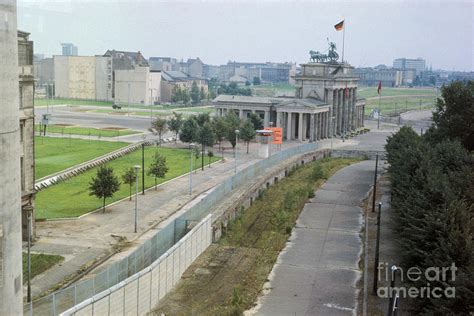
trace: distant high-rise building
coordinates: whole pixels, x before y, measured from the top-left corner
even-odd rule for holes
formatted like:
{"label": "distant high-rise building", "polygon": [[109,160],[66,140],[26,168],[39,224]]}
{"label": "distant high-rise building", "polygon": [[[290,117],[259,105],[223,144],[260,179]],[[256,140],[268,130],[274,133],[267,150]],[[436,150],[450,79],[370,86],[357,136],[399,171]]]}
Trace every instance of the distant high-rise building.
{"label": "distant high-rise building", "polygon": [[77,46],[76,46],[71,43],[61,43],[62,49],[62,55],[65,56],[78,56],[78,50]]}
{"label": "distant high-rise building", "polygon": [[426,69],[426,62],[424,59],[420,58],[413,59],[405,58],[398,58],[393,61],[393,67],[396,68],[403,70],[414,69],[417,75],[418,75],[423,71]]}

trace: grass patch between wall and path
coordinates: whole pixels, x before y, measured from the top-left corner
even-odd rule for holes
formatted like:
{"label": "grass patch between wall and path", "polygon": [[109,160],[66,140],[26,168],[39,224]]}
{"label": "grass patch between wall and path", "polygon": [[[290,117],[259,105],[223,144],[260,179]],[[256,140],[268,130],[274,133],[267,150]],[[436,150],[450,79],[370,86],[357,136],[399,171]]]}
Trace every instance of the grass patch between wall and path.
{"label": "grass patch between wall and path", "polygon": [[[51,268],[55,265],[63,261],[64,257],[57,255],[42,254],[30,253],[31,263],[31,279],[40,274]],[[27,253],[23,253],[23,283],[27,283]]]}
{"label": "grass patch between wall and path", "polygon": [[[97,168],[92,169],[58,184],[52,186],[40,191],[36,195],[36,215],[37,219],[48,219],[55,218],[76,217],[97,209],[102,206],[102,200],[89,195],[89,183],[96,174]],[[165,178],[159,178],[157,182],[159,184],[189,172],[190,162],[190,153],[188,149],[181,149],[158,147],[145,147],[145,189],[154,186],[155,182],[154,178],[146,174],[155,152],[158,152],[166,157],[169,170]],[[121,177],[125,170],[136,165],[141,165],[141,149],[111,161],[106,165],[112,167],[116,175],[122,183]],[[114,194],[113,198],[107,199],[106,204],[114,202],[129,196],[129,185],[122,184],[119,191]],[[201,168],[201,160],[194,160],[193,164],[195,169]],[[214,156],[210,162],[215,162],[221,158]],[[141,174],[140,172],[139,192],[142,186]],[[204,163],[207,166],[209,158],[205,157]]]}
{"label": "grass patch between wall and path", "polygon": [[128,145],[126,142],[114,142],[68,138],[35,136],[35,178],[38,179],[73,166],[86,161],[90,160]]}
{"label": "grass patch between wall and path", "polygon": [[320,186],[333,174],[338,170],[353,163],[359,162],[360,159],[327,158],[319,161],[312,162],[298,168],[263,192],[261,196],[235,220],[229,225],[226,235],[216,244],[211,245],[188,269],[175,289],[167,295],[153,311],[154,315],[159,315],[163,313],[167,315],[240,315],[246,310],[252,307],[256,301],[280,252],[285,246],[296,220],[308,198],[314,196],[314,190]]}

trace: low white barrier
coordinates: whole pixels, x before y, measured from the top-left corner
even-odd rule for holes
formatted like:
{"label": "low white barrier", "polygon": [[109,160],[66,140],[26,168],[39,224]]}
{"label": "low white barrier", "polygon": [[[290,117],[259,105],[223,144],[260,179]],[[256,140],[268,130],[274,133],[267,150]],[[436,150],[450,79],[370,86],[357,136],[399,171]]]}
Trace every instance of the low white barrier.
{"label": "low white barrier", "polygon": [[211,243],[212,234],[211,215],[209,214],[193,228],[182,238],[165,253],[148,267],[135,274],[114,286],[84,301],[60,314],[65,316],[68,315],[86,316],[101,315],[144,315],[157,305],[158,301],[166,295],[180,279],[184,272],[194,261]]}

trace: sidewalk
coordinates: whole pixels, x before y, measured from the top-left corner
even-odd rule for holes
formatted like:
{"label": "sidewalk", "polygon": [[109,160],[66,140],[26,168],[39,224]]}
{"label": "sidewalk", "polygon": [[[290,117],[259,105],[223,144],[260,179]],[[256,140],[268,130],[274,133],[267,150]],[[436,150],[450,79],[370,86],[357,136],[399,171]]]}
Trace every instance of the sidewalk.
{"label": "sidewalk", "polygon": [[361,203],[370,190],[373,179],[374,161],[363,161],[340,170],[325,183],[316,193],[315,197],[306,204],[298,219],[287,246],[280,254],[270,276],[270,281],[264,287],[264,296],[259,299],[259,304],[253,312],[259,315],[351,315],[357,312],[357,282],[361,276],[359,261],[363,247],[360,233],[363,224]]}

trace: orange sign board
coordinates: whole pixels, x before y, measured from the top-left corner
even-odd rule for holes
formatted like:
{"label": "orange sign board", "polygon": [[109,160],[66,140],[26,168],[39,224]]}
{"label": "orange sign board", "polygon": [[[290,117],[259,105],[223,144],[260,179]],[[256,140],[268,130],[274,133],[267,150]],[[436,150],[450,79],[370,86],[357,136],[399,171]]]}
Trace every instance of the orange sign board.
{"label": "orange sign board", "polygon": [[273,144],[282,144],[282,137],[283,131],[281,127],[270,127],[264,129],[273,131]]}

